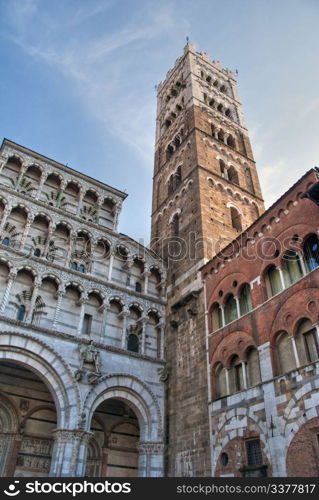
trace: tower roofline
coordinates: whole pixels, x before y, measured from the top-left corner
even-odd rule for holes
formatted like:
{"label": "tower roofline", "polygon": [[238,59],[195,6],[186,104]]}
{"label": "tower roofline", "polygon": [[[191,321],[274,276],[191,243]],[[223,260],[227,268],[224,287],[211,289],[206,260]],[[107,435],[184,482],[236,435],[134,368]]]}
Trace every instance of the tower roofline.
{"label": "tower roofline", "polygon": [[225,77],[237,82],[236,78],[236,74],[231,70],[227,68],[223,68],[221,62],[218,60],[211,60],[206,52],[198,52],[193,44],[187,43],[184,48],[183,56],[178,57],[175,61],[174,66],[167,72],[164,80],[160,81],[157,86],[157,90],[158,96],[163,89],[165,84],[170,78],[177,69],[187,55],[187,54],[191,53],[202,59],[206,63],[210,64],[214,69],[214,70],[218,72],[225,78]]}

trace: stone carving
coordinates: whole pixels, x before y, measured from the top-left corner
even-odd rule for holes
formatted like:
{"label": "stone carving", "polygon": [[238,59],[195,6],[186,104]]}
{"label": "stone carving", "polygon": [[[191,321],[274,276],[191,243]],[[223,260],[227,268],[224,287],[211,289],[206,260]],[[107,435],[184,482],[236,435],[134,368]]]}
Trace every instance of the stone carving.
{"label": "stone carving", "polygon": [[157,369],[159,376],[159,380],[162,382],[167,382],[169,378],[171,369],[171,367],[169,363],[168,362],[165,366]]}
{"label": "stone carving", "polygon": [[34,455],[43,455],[47,456],[51,454],[53,442],[49,440],[41,439],[29,438],[27,437],[23,439],[21,444],[20,453],[26,453]]}
{"label": "stone carving", "polygon": [[23,416],[25,415],[29,408],[29,404],[30,404],[29,400],[21,399],[20,400],[20,409]]}
{"label": "stone carving", "polygon": [[86,413],[84,412],[82,412],[79,417],[78,423],[79,429],[83,429],[85,428],[86,420]]}
{"label": "stone carving", "polygon": [[96,385],[100,379],[101,373],[101,364],[100,353],[98,349],[93,345],[93,340],[91,340],[88,346],[80,345],[79,349],[80,365],[74,376],[77,381],[82,381],[85,374],[87,371],[87,382],[92,385]]}
{"label": "stone carving", "polygon": [[17,460],[17,466],[32,469],[40,469],[49,472],[50,468],[51,458],[53,443],[51,440],[31,438],[27,437],[22,440],[21,446]]}
{"label": "stone carving", "polygon": [[165,447],[164,443],[158,442],[139,442],[137,446],[139,453],[144,454],[160,454],[164,453]]}

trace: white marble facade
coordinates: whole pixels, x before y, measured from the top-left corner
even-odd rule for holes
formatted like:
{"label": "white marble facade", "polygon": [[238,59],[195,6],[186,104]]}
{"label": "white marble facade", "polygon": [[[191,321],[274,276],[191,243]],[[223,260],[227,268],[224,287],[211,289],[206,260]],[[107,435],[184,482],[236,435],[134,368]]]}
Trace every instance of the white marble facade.
{"label": "white marble facade", "polygon": [[[1,147],[0,166],[0,364],[2,368],[0,384],[0,475],[76,476],[91,475],[119,475],[162,476],[164,447],[163,436],[164,407],[164,339],[165,269],[153,253],[130,238],[116,232],[119,213],[126,194],[5,139]],[[92,465],[88,472],[88,455]]]}

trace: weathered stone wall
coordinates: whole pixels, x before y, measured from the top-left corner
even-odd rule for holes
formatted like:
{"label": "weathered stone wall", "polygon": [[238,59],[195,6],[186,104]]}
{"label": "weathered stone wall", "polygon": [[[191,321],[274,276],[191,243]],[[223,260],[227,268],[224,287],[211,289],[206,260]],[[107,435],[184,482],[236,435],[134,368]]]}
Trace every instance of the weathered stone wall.
{"label": "weathered stone wall", "polygon": [[[262,212],[263,206],[258,179],[238,97],[234,75],[229,70],[224,70],[218,62],[209,60],[206,54],[199,53],[190,45],[186,45],[183,56],[177,60],[174,67],[158,87],[158,99],[153,194],[152,232],[153,248],[168,260],[168,268],[166,348],[169,376],[167,383],[167,473],[171,476],[210,476],[210,456],[205,325],[204,295],[199,270],[206,260],[216,253],[216,242],[224,246],[239,233],[232,225],[230,214],[231,206],[237,207],[244,229],[257,217],[256,205]],[[247,167],[252,174],[248,190],[245,174]],[[231,172],[239,178],[230,179],[226,172]],[[225,162],[225,173],[221,172],[221,159]],[[220,129],[223,135],[217,136]]]}

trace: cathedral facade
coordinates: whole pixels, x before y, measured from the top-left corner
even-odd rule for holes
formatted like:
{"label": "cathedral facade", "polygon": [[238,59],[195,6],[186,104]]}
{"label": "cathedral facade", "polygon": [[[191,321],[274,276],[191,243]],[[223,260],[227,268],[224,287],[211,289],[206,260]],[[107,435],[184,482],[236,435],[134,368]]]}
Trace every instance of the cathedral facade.
{"label": "cathedral facade", "polygon": [[151,244],[149,249],[117,231],[118,219],[126,194],[6,139],[1,143],[0,160],[0,476],[66,476],[107,477],[294,476],[300,473],[298,457],[302,456],[313,465],[302,470],[303,475],[319,474],[318,285],[319,247],[317,221],[319,208],[303,196],[317,183],[317,171],[309,171],[266,212],[236,81],[236,75],[189,44],[157,89],[157,106]]}
{"label": "cathedral facade", "polygon": [[0,278],[1,282],[0,387],[0,476],[163,476],[164,428],[164,298],[165,270],[153,253],[115,230],[125,194],[5,139],[1,148],[1,223]]}

